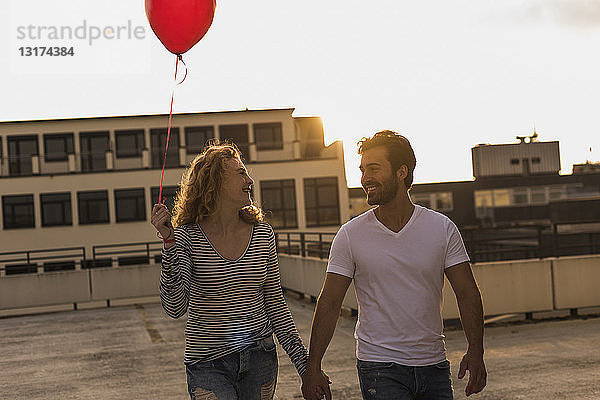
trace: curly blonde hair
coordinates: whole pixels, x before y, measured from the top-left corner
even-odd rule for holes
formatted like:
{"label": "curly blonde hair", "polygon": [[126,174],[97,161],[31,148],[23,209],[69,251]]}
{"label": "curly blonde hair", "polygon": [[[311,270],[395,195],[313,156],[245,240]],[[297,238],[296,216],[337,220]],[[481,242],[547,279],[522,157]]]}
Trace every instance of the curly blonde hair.
{"label": "curly blonde hair", "polygon": [[[178,190],[173,211],[172,223],[173,227],[194,223],[198,223],[215,212],[219,201],[223,179],[225,160],[237,158],[241,160],[241,155],[236,145],[232,143],[225,143],[221,144],[217,141],[211,141],[203,151],[194,158],[184,172]],[[264,215],[261,209],[255,205],[251,204],[240,209],[239,216],[247,223],[256,225],[264,220]]]}

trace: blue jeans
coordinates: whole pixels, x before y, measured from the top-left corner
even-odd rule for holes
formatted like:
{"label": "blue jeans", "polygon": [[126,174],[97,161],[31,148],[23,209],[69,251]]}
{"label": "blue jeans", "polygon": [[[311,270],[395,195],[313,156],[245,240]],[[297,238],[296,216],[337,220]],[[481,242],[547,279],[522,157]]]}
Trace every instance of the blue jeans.
{"label": "blue jeans", "polygon": [[275,344],[273,338],[269,337],[258,341],[241,351],[210,361],[186,365],[186,370],[188,386],[188,391],[192,400],[200,399],[205,400],[257,400],[272,399],[274,395],[278,370],[278,362]]}
{"label": "blue jeans", "polygon": [[450,364],[447,360],[431,366],[415,367],[405,366],[391,362],[374,362],[358,360],[357,365],[361,391],[364,400],[453,400],[453,394],[450,373]]}

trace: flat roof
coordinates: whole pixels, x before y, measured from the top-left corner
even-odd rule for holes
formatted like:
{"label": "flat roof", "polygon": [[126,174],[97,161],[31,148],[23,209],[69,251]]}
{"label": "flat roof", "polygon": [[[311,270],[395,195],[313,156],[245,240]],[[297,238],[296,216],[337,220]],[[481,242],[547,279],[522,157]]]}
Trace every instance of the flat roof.
{"label": "flat roof", "polygon": [[[13,399],[35,398],[62,399],[100,398],[106,400],[130,398],[184,399],[188,397],[183,359],[185,318],[174,320],[166,316],[160,305],[139,303],[134,305],[5,318],[0,320],[0,342],[3,370],[0,376],[0,398]],[[488,386],[476,398],[481,400],[526,398],[531,400],[564,399],[592,399],[599,393],[597,369],[600,359],[597,347],[600,318],[571,319],[567,310],[561,313],[566,317],[550,321],[537,320],[485,327],[486,348],[485,360],[488,371]],[[356,368],[354,329],[356,319],[342,314],[323,362],[323,368],[333,382],[331,388],[334,399],[361,400]],[[467,379],[457,380],[458,365],[467,345],[463,332],[454,328],[446,331],[446,344],[456,400],[463,399]],[[299,375],[278,343],[279,374],[276,389],[277,398],[287,400],[301,398]],[[287,302],[303,342],[308,345],[314,304],[287,297]]]}
{"label": "flat roof", "polygon": [[532,145],[553,144],[559,144],[559,141],[535,141],[533,142],[528,142],[508,143],[494,144],[484,143],[478,144],[471,148],[474,149],[479,148],[496,147],[494,148],[500,147],[515,146]]}
{"label": "flat roof", "polygon": [[[60,118],[54,119],[50,118],[46,119],[28,120],[0,121],[0,124],[25,123],[46,122],[80,121],[83,120],[109,119],[128,118],[166,117],[170,115],[167,113],[163,113],[159,114],[151,114],[129,115],[107,116],[99,116],[68,118]],[[292,112],[296,109],[294,108],[275,108],[271,109],[255,109],[233,110],[213,111],[178,113],[173,113],[173,116],[198,115],[221,114],[233,113],[260,112],[287,111]]]}

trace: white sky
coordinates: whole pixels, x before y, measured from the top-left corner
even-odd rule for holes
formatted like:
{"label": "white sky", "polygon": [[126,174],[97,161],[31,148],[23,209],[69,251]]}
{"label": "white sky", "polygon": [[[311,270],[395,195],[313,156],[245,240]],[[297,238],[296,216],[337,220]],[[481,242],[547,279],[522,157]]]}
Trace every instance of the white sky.
{"label": "white sky", "polygon": [[[186,81],[177,88],[174,112],[296,107],[295,116],[316,115],[324,118],[327,142],[344,139],[349,186],[360,185],[355,141],[382,129],[396,130],[410,138],[417,155],[416,182],[450,181],[472,178],[470,148],[479,143],[514,143],[516,135],[532,134],[534,122],[541,140],[560,140],[563,173],[570,173],[572,164],[600,158],[600,0],[370,0],[218,0],[217,11],[212,28],[201,42],[183,56],[190,70]],[[86,0],[13,0],[0,2],[0,53],[5,55],[0,66],[0,121],[159,113],[168,113],[175,56],[168,52],[149,29],[142,0],[105,0],[97,3]],[[88,26],[140,25],[146,27],[145,39],[95,40],[54,40],[18,39],[18,26],[81,26],[84,19]],[[57,45],[74,47],[74,57],[21,57],[19,47]]]}

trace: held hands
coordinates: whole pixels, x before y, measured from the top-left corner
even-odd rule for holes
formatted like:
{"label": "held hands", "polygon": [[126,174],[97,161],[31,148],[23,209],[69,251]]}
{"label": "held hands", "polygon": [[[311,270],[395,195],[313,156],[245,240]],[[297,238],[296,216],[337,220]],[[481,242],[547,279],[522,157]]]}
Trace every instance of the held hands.
{"label": "held hands", "polygon": [[307,370],[301,377],[302,381],[302,393],[305,400],[319,400],[324,398],[327,400],[331,400],[332,397],[329,385],[332,383],[329,378],[322,370],[316,371],[311,371]]}
{"label": "held hands", "polygon": [[151,220],[152,225],[155,227],[163,239],[164,240],[171,237],[172,238],[174,234],[174,230],[171,224],[171,214],[168,209],[164,204],[154,204],[152,211]]}
{"label": "held hands", "polygon": [[482,354],[476,352],[474,353],[468,351],[463,357],[461,361],[458,376],[459,379],[463,379],[468,369],[469,373],[469,378],[465,390],[466,397],[481,392],[486,385],[487,377],[486,369]]}

